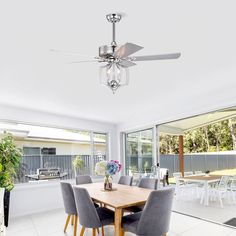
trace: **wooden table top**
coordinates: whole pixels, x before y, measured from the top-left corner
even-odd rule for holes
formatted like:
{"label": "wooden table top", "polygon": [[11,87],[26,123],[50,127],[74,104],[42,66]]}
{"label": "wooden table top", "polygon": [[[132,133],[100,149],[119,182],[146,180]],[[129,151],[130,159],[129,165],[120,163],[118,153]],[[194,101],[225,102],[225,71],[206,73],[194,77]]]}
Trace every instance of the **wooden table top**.
{"label": "wooden table top", "polygon": [[180,179],[187,180],[197,180],[206,181],[217,180],[221,178],[223,176],[221,175],[208,175],[210,176],[202,175],[197,175],[193,176],[188,176],[180,178]]}
{"label": "wooden table top", "polygon": [[113,184],[113,188],[117,190],[113,191],[103,191],[104,185],[103,183],[93,183],[91,184],[74,185],[74,187],[79,187],[86,188],[88,191],[92,199],[98,202],[103,203],[114,208],[124,208],[132,206],[145,204],[147,200],[149,195],[153,190],[142,188],[141,188],[134,186],[129,186],[117,184]]}

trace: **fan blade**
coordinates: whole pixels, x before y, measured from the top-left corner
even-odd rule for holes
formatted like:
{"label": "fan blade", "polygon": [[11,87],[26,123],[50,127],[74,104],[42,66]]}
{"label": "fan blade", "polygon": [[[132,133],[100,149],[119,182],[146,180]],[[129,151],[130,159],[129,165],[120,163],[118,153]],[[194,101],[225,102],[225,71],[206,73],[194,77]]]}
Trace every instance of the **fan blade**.
{"label": "fan blade", "polygon": [[132,54],[144,48],[142,47],[131,43],[127,43],[121,46],[114,52],[114,56],[119,58],[123,58],[127,57]]}
{"label": "fan blade", "polygon": [[135,65],[137,64],[130,61],[125,60],[121,60],[118,64],[124,67],[130,67]]}
{"label": "fan blade", "polygon": [[143,61],[158,60],[174,59],[175,59],[179,58],[181,55],[181,53],[174,53],[172,54],[155,55],[151,55],[143,56],[139,56],[132,58],[132,61]]}

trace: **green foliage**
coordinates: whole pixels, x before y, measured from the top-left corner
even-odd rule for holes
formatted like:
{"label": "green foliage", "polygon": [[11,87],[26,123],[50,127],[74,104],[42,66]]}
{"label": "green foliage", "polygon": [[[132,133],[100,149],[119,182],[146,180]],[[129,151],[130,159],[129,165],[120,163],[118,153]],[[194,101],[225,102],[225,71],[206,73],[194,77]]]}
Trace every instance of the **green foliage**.
{"label": "green foliage", "polygon": [[[234,150],[236,149],[236,119],[226,120],[213,124],[190,131],[186,132],[184,135],[184,152],[187,153],[210,152]],[[178,154],[178,136],[173,136],[161,134],[160,139],[160,150],[161,154]]]}
{"label": "green foliage", "polygon": [[76,169],[80,169],[84,166],[84,162],[80,156],[76,156],[76,157],[73,161],[73,167]]}
{"label": "green foliage", "polygon": [[14,145],[14,140],[11,134],[7,133],[6,133],[0,142],[0,165],[1,169],[0,174],[0,187],[4,188],[8,191],[11,191],[14,187],[14,177],[16,176],[16,172],[18,171],[21,159],[22,153],[20,149],[16,147],[15,143]]}

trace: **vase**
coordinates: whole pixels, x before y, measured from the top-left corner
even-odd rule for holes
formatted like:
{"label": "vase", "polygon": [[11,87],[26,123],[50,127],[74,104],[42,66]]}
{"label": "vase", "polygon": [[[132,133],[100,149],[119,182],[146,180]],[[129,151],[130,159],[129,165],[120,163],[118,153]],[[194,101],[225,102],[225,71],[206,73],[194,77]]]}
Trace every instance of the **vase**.
{"label": "vase", "polygon": [[104,190],[111,191],[112,189],[112,180],[111,176],[105,176],[104,181]]}

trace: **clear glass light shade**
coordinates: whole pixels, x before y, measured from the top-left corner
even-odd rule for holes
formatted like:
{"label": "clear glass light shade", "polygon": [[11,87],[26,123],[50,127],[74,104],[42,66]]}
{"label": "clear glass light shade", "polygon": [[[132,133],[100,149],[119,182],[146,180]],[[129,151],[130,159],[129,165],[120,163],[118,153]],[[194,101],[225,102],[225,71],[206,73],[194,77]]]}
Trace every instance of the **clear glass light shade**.
{"label": "clear glass light shade", "polygon": [[115,63],[111,63],[104,66],[100,67],[99,75],[100,79],[100,84],[108,86],[115,94],[115,92],[119,87],[123,86],[128,85],[129,79],[129,72],[128,68],[120,66],[119,64]]}

